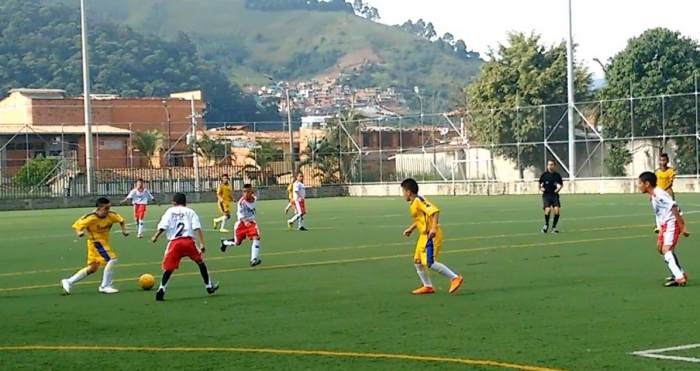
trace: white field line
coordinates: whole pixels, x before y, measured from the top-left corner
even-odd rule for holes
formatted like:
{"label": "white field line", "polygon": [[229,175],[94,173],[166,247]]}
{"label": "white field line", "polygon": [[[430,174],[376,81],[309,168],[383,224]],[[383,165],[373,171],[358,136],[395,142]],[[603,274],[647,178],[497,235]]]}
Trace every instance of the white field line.
{"label": "white field line", "polygon": [[[532,223],[541,222],[540,218],[536,219],[502,220],[495,221],[473,222],[441,223],[444,226],[459,226],[482,225],[508,224],[521,223]],[[653,217],[645,214],[635,213],[637,214],[628,214],[606,215],[585,217],[569,218],[563,217],[562,220],[569,221],[612,219],[624,217],[643,217],[649,219],[649,223],[650,227],[654,225]],[[74,236],[74,234],[62,234],[58,235],[33,235],[14,237],[4,237],[3,240],[10,241],[40,239],[45,239]],[[406,222],[401,224],[381,225],[362,225],[361,228],[398,228],[405,227]],[[263,226],[267,225],[278,227],[285,224],[285,220],[281,218],[280,222],[272,222],[258,223]],[[320,226],[318,227],[309,226],[310,229],[319,230],[329,230],[340,229],[335,227]],[[684,215],[700,213],[700,210],[684,211]],[[146,220],[147,223],[153,223],[160,220]],[[386,218],[393,217],[402,215],[385,215]],[[117,234],[122,232],[118,229],[111,232]],[[332,219],[325,220],[341,220],[346,218],[338,218]],[[132,226],[136,223],[127,223],[128,226]],[[211,215],[202,217],[207,220]],[[279,228],[279,230],[288,230],[285,228]],[[407,223],[409,218],[406,214]],[[353,227],[357,225],[351,225],[348,227]]]}
{"label": "white field line", "polygon": [[700,343],[696,344],[689,344],[680,346],[648,350],[636,351],[629,354],[648,358],[677,361],[693,363],[700,363],[700,358],[688,357],[674,356],[661,354],[664,353],[691,349],[700,348]]}

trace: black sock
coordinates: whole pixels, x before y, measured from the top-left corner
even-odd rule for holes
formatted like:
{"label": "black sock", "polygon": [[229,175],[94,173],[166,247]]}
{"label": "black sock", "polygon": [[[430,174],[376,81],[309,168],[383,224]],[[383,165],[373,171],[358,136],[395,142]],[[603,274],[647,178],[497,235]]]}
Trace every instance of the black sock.
{"label": "black sock", "polygon": [[164,271],[161,280],[161,286],[164,287],[166,286],[168,282],[174,271],[168,270],[169,271]]}
{"label": "black sock", "polygon": [[560,216],[559,214],[555,214],[552,227],[555,228],[557,227]]}
{"label": "black sock", "polygon": [[549,227],[550,214],[545,214],[545,226]]}
{"label": "black sock", "polygon": [[200,273],[204,281],[205,285],[209,285],[210,283],[210,279],[207,267],[205,263],[203,262],[199,263],[198,264],[198,268],[199,266]]}

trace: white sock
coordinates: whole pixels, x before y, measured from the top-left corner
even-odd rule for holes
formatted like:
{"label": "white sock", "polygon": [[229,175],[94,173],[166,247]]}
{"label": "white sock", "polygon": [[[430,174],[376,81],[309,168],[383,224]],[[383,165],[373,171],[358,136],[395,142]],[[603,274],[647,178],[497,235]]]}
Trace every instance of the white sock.
{"label": "white sock", "polygon": [[453,279],[458,277],[458,275],[452,271],[442,263],[441,263],[436,262],[431,265],[430,269],[431,269],[450,279]]}
{"label": "white sock", "polygon": [[137,232],[140,236],[143,232],[143,225],[144,227],[143,221],[139,220],[140,221],[137,221],[138,228],[138,232]]}
{"label": "white sock", "polygon": [[292,223],[296,222],[300,217],[301,219],[301,214],[295,214],[292,218],[288,220],[288,223],[292,224]]}
{"label": "white sock", "polygon": [[165,291],[167,286],[167,285],[168,284],[164,285],[161,283],[159,287],[159,291]]}
{"label": "white sock", "polygon": [[227,219],[224,215],[224,217],[222,217],[221,224],[220,228],[223,229],[224,229],[226,224]]}
{"label": "white sock", "polygon": [[87,268],[83,268],[77,272],[72,276],[68,278],[68,282],[72,285],[87,277],[88,273],[87,272]]}
{"label": "white sock", "polygon": [[258,259],[259,256],[260,240],[253,240],[251,248],[251,261]]}
{"label": "white sock", "polygon": [[290,203],[288,203],[285,209],[285,213],[286,212],[292,207],[292,204]]}
{"label": "white sock", "polygon": [[114,267],[117,263],[117,259],[113,259],[108,262],[107,263],[103,271],[103,277],[101,287],[107,287],[111,286],[111,279]]}
{"label": "white sock", "polygon": [[675,279],[679,279],[683,278],[683,272],[678,265],[675,257],[673,253],[673,251],[669,251],[664,254],[664,259],[667,264],[669,269],[672,273]]}
{"label": "white sock", "polygon": [[298,220],[298,228],[302,228],[304,226],[303,223],[303,216],[300,216]]}
{"label": "white sock", "polygon": [[414,263],[417,273],[423,285],[424,286],[429,287],[433,287],[428,271],[422,266],[424,265]]}

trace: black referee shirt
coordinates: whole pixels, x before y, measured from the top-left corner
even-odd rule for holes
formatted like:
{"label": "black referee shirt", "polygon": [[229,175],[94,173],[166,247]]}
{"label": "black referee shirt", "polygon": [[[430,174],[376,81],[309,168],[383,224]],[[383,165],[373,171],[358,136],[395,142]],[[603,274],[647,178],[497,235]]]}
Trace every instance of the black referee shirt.
{"label": "black referee shirt", "polygon": [[549,171],[545,171],[541,176],[539,180],[540,185],[544,188],[544,194],[554,194],[558,184],[563,185],[563,180],[560,174],[555,171],[550,173]]}

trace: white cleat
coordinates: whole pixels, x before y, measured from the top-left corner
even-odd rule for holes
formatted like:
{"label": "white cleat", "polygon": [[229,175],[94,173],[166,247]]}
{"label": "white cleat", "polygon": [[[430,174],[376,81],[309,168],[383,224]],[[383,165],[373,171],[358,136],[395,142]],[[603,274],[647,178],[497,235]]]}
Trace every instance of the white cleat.
{"label": "white cleat", "polygon": [[105,287],[101,287],[99,288],[99,292],[107,294],[114,294],[119,292],[118,290],[113,287],[109,286]]}
{"label": "white cleat", "polygon": [[65,294],[70,294],[71,286],[70,281],[69,283],[68,279],[62,279],[61,282],[62,287]]}

